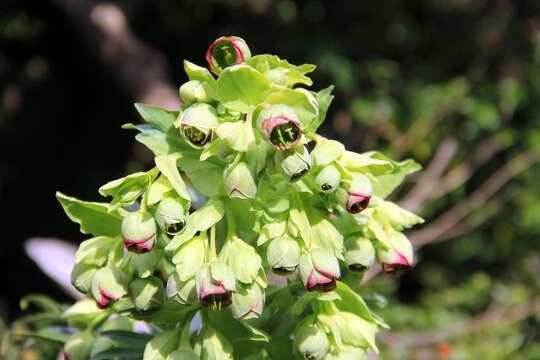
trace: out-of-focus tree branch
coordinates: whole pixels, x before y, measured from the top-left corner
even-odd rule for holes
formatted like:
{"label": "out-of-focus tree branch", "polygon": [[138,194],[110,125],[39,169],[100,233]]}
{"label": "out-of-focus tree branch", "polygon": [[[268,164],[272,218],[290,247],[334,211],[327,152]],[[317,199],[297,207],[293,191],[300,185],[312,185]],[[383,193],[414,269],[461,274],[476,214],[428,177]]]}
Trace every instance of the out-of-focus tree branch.
{"label": "out-of-focus tree branch", "polygon": [[111,71],[122,88],[137,101],[169,108],[178,108],[179,100],[175,89],[167,79],[167,64],[162,55],[142,43],[130,30],[125,15],[118,6],[108,3],[98,3],[92,0],[49,0],[51,4],[63,13],[82,38],[99,58]]}

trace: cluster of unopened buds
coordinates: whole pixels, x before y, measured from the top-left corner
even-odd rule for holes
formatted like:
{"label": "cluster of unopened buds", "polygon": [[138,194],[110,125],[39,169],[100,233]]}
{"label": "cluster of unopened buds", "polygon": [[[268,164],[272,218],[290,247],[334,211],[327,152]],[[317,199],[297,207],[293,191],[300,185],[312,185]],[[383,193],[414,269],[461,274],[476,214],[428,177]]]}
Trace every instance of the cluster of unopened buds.
{"label": "cluster of unopened buds", "polygon": [[[154,324],[159,334],[145,346],[144,359],[286,359],[300,357],[307,359],[365,359],[369,347],[376,352],[375,333],[386,324],[368,308],[361,296],[339,279],[364,273],[378,260],[386,273],[401,273],[413,264],[413,249],[403,230],[423,220],[384,198],[398,186],[406,175],[420,168],[411,160],[396,162],[375,151],[360,154],[346,150],[342,143],[316,135],[332,99],[331,87],[315,93],[300,86],[313,85],[307,74],[316,68],[310,64],[295,66],[273,55],[252,55],[244,40],[234,36],[216,39],[206,53],[209,70],[187,61],[183,64],[189,80],[180,87],[181,110],[173,111],[140,104],[135,106],[148,125],[124,125],[140,132],[135,138],[155,153],[155,167],[102,185],[99,193],[112,198],[110,203],[85,202],[59,193],[58,198],[70,218],[80,224],[82,232],[95,236],[80,243],[71,283],[91,299],[77,303],[65,313],[68,320],[78,321],[83,330],[67,341],[64,352],[71,359],[84,359],[115,346],[112,342],[99,342],[102,329],[132,330],[136,320]],[[268,282],[269,273],[286,276],[286,281]]]}

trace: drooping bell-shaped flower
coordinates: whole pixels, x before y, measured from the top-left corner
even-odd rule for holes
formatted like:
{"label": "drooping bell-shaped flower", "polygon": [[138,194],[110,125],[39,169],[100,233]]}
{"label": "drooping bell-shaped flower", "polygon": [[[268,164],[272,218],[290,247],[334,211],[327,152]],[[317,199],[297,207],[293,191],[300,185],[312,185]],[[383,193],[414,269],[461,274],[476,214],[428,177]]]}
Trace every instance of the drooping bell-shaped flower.
{"label": "drooping bell-shaped flower", "polygon": [[139,211],[126,214],[122,220],[121,228],[121,232],[125,247],[128,251],[140,254],[151,251],[154,247],[156,240],[156,224],[154,218],[150,212],[146,211]]}
{"label": "drooping bell-shaped flower", "polygon": [[174,196],[166,195],[160,201],[155,211],[155,220],[163,231],[170,235],[176,235],[184,229],[187,219],[188,214],[185,208],[185,201],[180,200],[180,198]]}
{"label": "drooping bell-shaped flower", "polygon": [[180,130],[185,140],[192,146],[197,149],[206,148],[212,140],[213,132],[218,124],[218,119],[216,110],[210,105],[203,103],[198,103],[191,106],[181,114],[180,126]]}
{"label": "drooping bell-shaped flower", "polygon": [[107,308],[115,301],[127,294],[127,280],[125,275],[121,270],[114,268],[106,267],[100,269],[95,272],[92,281],[91,290],[92,296],[100,308]]}
{"label": "drooping bell-shaped flower", "polygon": [[364,210],[368,207],[372,194],[372,184],[366,175],[359,173],[353,173],[352,175],[353,179],[347,189],[339,189],[337,195],[343,205],[350,214],[357,214]]}
{"label": "drooping bell-shaped flower", "polygon": [[267,259],[268,263],[271,267],[273,272],[280,275],[287,275],[295,271],[299,263],[301,255],[301,250],[298,241],[287,236],[281,236],[270,241],[267,250]]}
{"label": "drooping bell-shaped flower", "polygon": [[276,149],[281,151],[289,149],[297,145],[301,138],[302,134],[300,126],[300,123],[296,114],[291,108],[285,105],[280,104],[276,105],[273,105],[261,111],[257,119],[257,126],[263,137],[273,145]]}
{"label": "drooping bell-shaped flower", "polygon": [[308,151],[305,146],[299,146],[294,148],[280,152],[276,152],[275,157],[275,165],[285,178],[292,182],[297,181],[309,171],[311,167],[311,159]]}
{"label": "drooping bell-shaped flower", "polygon": [[311,253],[304,253],[300,259],[299,268],[299,274],[303,284],[307,291],[313,291],[328,292],[334,290],[336,287],[336,281],[340,276],[340,272],[338,260],[332,252],[326,249],[321,248],[311,249]]}
{"label": "drooping bell-shaped flower", "polygon": [[345,261],[350,271],[354,271],[361,272],[365,271],[371,267],[375,259],[375,250],[372,242],[368,239],[360,235],[352,235],[345,240],[345,245],[346,249],[345,256]]}
{"label": "drooping bell-shaped flower", "polygon": [[[255,248],[236,236],[232,236],[224,245],[219,254],[219,261],[232,270],[236,279],[240,282],[245,284],[249,284],[257,279],[262,264],[262,260]],[[225,216],[231,216],[229,213]]]}
{"label": "drooping bell-shaped flower", "polygon": [[206,83],[198,80],[190,80],[182,85],[179,90],[180,97],[182,100],[184,105],[190,105],[196,102],[199,103],[208,103],[214,101],[214,100],[209,94]]}
{"label": "drooping bell-shaped flower", "polygon": [[205,360],[233,360],[233,347],[223,334],[217,330],[211,327],[206,327],[202,333],[200,339],[197,339],[194,345],[194,352],[198,355],[198,359]]}
{"label": "drooping bell-shaped flower", "polygon": [[230,198],[251,199],[255,198],[257,191],[257,187],[255,179],[252,172],[246,162],[240,161],[240,162],[231,164],[224,170],[224,183],[226,191]]}
{"label": "drooping bell-shaped flower", "polygon": [[409,270],[413,263],[413,249],[412,245],[405,235],[399,232],[395,232],[387,235],[388,243],[388,249],[384,249],[380,247],[377,248],[377,259],[381,262],[386,273],[393,273],[399,275]]}
{"label": "drooping bell-shaped flower", "polygon": [[334,191],[338,188],[341,181],[342,177],[340,172],[335,165],[331,163],[323,167],[318,173],[315,178],[315,182],[317,186],[320,191],[329,193]]}
{"label": "drooping bell-shaped flower", "polygon": [[330,343],[328,337],[316,320],[315,316],[310,316],[303,321],[294,333],[294,347],[303,358],[309,360],[319,360],[324,359],[330,348]]}
{"label": "drooping bell-shaped flower", "polygon": [[264,291],[258,283],[255,282],[248,285],[240,285],[237,292],[233,293],[233,301],[231,308],[234,317],[245,320],[259,317],[262,313],[264,305],[265,297]]}
{"label": "drooping bell-shaped flower", "polygon": [[239,64],[247,60],[252,56],[249,48],[244,40],[235,36],[225,36],[217,39],[211,44],[206,53],[206,57],[210,70],[217,75],[225,68],[236,64]]}
{"label": "drooping bell-shaped flower", "polygon": [[236,279],[233,271],[226,265],[221,262],[214,261],[204,265],[198,270],[196,277],[196,285],[199,301],[201,305],[219,309],[231,305],[232,301],[232,295],[236,290]]}
{"label": "drooping bell-shaped flower", "polygon": [[154,276],[145,279],[139,278],[132,281],[129,285],[129,294],[138,311],[147,311],[154,308],[159,307],[163,304],[165,295],[163,283],[160,279]]}

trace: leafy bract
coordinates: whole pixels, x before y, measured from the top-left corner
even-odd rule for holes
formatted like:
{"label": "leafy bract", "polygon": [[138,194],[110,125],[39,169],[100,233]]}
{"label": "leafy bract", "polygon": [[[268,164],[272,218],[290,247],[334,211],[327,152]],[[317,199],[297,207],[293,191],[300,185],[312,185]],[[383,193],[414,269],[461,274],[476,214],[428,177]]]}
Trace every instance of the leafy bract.
{"label": "leafy bract", "polygon": [[153,169],[147,172],[138,172],[110,182],[99,188],[100,194],[104,196],[112,196],[113,200],[111,201],[109,211],[113,211],[123,206],[131,204],[145,192],[149,185],[155,178],[159,172],[157,169]]}
{"label": "leafy bract", "polygon": [[250,106],[254,106],[263,102],[270,92],[270,85],[268,81],[263,75],[247,65],[235,65],[224,70],[220,75],[218,79],[218,95],[220,100],[225,107],[231,110],[245,113],[248,112]]}
{"label": "leafy bract", "polygon": [[148,123],[165,132],[169,130],[179,115],[179,111],[175,111],[153,106],[140,103],[136,103],[135,106],[136,109],[143,119]]}

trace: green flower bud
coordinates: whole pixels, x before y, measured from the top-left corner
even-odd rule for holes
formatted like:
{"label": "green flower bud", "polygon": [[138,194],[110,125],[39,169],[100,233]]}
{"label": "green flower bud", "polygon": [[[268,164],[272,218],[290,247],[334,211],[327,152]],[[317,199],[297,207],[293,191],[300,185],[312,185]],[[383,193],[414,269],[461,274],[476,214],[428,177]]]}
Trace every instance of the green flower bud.
{"label": "green flower bud", "polygon": [[387,249],[377,248],[377,259],[381,262],[386,273],[393,273],[397,275],[402,274],[410,269],[413,263],[413,249],[412,245],[405,235],[397,232],[387,235],[389,248]]}
{"label": "green flower bud", "polygon": [[218,119],[216,110],[210,105],[202,103],[198,103],[191,106],[181,114],[180,130],[186,141],[195,148],[199,149],[208,147],[212,139],[213,132],[218,124]]}
{"label": "green flower bud", "polygon": [[315,182],[319,190],[323,192],[334,192],[338,187],[341,181],[341,174],[334,164],[330,164],[323,167],[319,173],[315,176]]}
{"label": "green flower bud", "polygon": [[367,354],[366,349],[362,347],[358,347],[342,345],[339,349],[334,349],[329,352],[324,358],[324,360],[367,360]]}
{"label": "green flower bud", "polygon": [[205,263],[207,255],[207,232],[203,232],[193,238],[181,244],[175,251],[172,261],[176,266],[176,272],[180,281],[184,281],[194,276],[199,268]]}
{"label": "green flower bud", "polygon": [[226,265],[221,262],[214,261],[202,266],[198,271],[196,275],[196,284],[197,292],[200,304],[204,306],[220,309],[231,305],[232,301],[232,295],[236,290],[236,279],[233,271]]}
{"label": "green flower bud", "polygon": [[226,191],[230,198],[251,199],[255,198],[257,191],[257,187],[255,179],[250,169],[246,163],[242,161],[230,164],[224,171],[224,183]]}
{"label": "green flower bud", "polygon": [[200,353],[199,355],[199,359],[204,360],[224,360],[233,359],[233,349],[231,345],[224,335],[218,331],[212,328],[207,328],[203,333],[199,343],[198,349]]}
{"label": "green flower bud", "polygon": [[176,350],[168,355],[166,359],[167,360],[197,360],[199,359],[194,352],[185,350]]}
{"label": "green flower bud", "polygon": [[179,233],[184,229],[187,219],[187,212],[184,206],[185,202],[174,196],[164,196],[159,203],[155,212],[155,220],[163,231],[170,235],[175,235]]}
{"label": "green flower bud", "polygon": [[265,298],[264,290],[256,282],[249,285],[240,285],[237,292],[233,294],[233,302],[231,308],[234,317],[246,320],[253,318],[257,318],[262,314]]}
{"label": "green flower bud", "polygon": [[91,333],[85,332],[81,332],[71,336],[64,346],[64,352],[67,357],[71,360],[86,360],[90,358],[91,351],[94,344],[95,338]]}
{"label": "green flower bud", "polygon": [[184,305],[193,305],[198,303],[196,284],[195,276],[184,281],[180,281],[177,274],[173,273],[168,279],[166,289],[167,297],[172,299]]}
{"label": "green flower bud", "polygon": [[303,322],[295,332],[294,337],[294,347],[304,359],[313,360],[318,360],[323,359],[329,350],[330,346],[329,340],[326,334],[315,320],[313,316],[312,316]]}
{"label": "green flower bud", "polygon": [[285,178],[292,182],[297,181],[311,169],[311,161],[309,153],[305,146],[301,146],[292,149],[280,152],[276,152],[275,157],[275,165]]}
{"label": "green flower bud", "polygon": [[95,273],[92,280],[91,291],[93,297],[100,308],[105,308],[109,307],[111,303],[124,296],[127,294],[127,285],[126,287],[127,280],[125,274],[116,268],[105,267],[98,270]]}
{"label": "green flower bud", "polygon": [[378,351],[375,342],[375,337],[378,330],[378,326],[350,312],[337,311],[330,316],[320,316],[319,319],[322,323],[329,326],[331,325],[338,330],[342,341],[344,344],[356,347],[371,347],[374,351]]}
{"label": "green flower bud", "polygon": [[269,107],[261,111],[257,119],[257,126],[263,137],[273,145],[276,149],[281,151],[289,149],[295,146],[299,143],[302,134],[300,126],[300,123],[296,114],[291,108],[285,105],[278,104]]}
{"label": "green flower bud", "polygon": [[180,97],[185,105],[190,105],[196,102],[199,103],[208,103],[214,101],[214,100],[209,94],[206,88],[207,85],[205,83],[198,80],[190,80],[182,85],[179,90]]}
{"label": "green flower bud", "polygon": [[268,263],[271,267],[273,272],[280,275],[286,275],[295,271],[299,263],[301,255],[301,250],[297,241],[287,236],[283,236],[271,240],[267,249],[267,259]]}
{"label": "green flower bud", "polygon": [[336,281],[340,276],[340,272],[338,260],[331,251],[321,248],[311,249],[311,253],[306,253],[300,258],[299,267],[299,274],[305,288],[309,291],[315,291],[328,292],[334,290],[336,286]]}
{"label": "green flower bud", "polygon": [[125,248],[129,251],[139,254],[151,251],[154,247],[156,240],[156,224],[154,218],[150,212],[144,211],[139,211],[126,214],[122,220],[121,229],[122,236]]}
{"label": "green flower bud", "polygon": [[219,260],[233,271],[237,280],[245,284],[249,284],[256,280],[257,277],[262,264],[261,258],[255,249],[244,241],[234,235],[232,238],[227,241],[221,250],[219,256]]}
{"label": "green flower bud", "polygon": [[244,40],[235,36],[225,36],[217,39],[211,44],[206,53],[206,59],[210,69],[214,74],[218,75],[224,68],[241,63],[247,60],[252,56],[249,48]]}
{"label": "green flower bud", "polygon": [[366,175],[358,173],[352,173],[353,179],[348,189],[339,189],[337,195],[342,204],[350,214],[355,214],[359,213],[367,208],[372,194],[372,184]]}
{"label": "green flower bud", "polygon": [[92,279],[97,269],[97,267],[93,265],[83,264],[75,264],[72,270],[71,275],[71,283],[76,289],[82,293],[89,293],[91,290]]}
{"label": "green flower bud", "polygon": [[351,271],[357,271],[361,272],[365,271],[371,267],[375,259],[375,250],[370,240],[362,236],[354,235],[345,240],[345,245],[347,250],[345,254],[345,260],[348,267]]}
{"label": "green flower bud", "polygon": [[131,282],[129,286],[129,294],[134,303],[136,308],[140,311],[146,311],[156,307],[160,307],[164,301],[164,288],[163,283],[159,278],[152,276],[145,279],[138,278]]}

